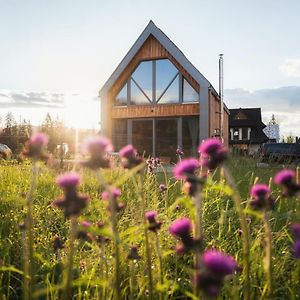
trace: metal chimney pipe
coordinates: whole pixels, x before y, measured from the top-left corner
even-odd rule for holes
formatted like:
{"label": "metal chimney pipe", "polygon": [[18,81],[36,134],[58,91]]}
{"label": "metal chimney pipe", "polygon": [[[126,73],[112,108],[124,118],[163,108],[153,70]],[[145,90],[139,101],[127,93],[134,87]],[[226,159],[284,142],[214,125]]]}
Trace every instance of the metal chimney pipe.
{"label": "metal chimney pipe", "polygon": [[220,106],[220,137],[222,141],[223,143],[224,141],[224,111],[223,92],[223,55],[225,54],[219,54],[219,88]]}

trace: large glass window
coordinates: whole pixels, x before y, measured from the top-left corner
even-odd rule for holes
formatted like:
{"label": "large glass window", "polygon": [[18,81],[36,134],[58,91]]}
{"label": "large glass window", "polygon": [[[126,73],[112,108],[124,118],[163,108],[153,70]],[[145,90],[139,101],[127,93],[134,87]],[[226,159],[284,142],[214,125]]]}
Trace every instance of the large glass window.
{"label": "large glass window", "polygon": [[155,120],[155,155],[161,158],[165,158],[166,161],[175,162],[176,162],[176,150],[178,145],[177,136],[177,119],[163,119],[159,120]]}
{"label": "large glass window", "polygon": [[172,103],[193,102],[198,101],[198,93],[179,72],[172,62],[168,59],[158,59],[160,60],[144,61],[140,63],[130,77],[128,81],[120,91],[115,98],[114,102],[114,106],[135,105],[165,104]]}
{"label": "large glass window", "polygon": [[139,154],[144,156],[145,157],[151,156],[153,152],[153,120],[133,120],[132,123],[132,141],[134,145],[138,150]]}
{"label": "large glass window", "polygon": [[113,136],[112,138],[114,147],[116,151],[118,151],[124,146],[128,144],[128,140],[127,135],[128,137],[127,126],[127,120],[125,119],[118,119],[113,121]]}
{"label": "large glass window", "polygon": [[197,155],[197,148],[199,144],[199,118],[197,117],[186,117],[182,118],[182,145],[185,157],[193,156],[196,157]]}

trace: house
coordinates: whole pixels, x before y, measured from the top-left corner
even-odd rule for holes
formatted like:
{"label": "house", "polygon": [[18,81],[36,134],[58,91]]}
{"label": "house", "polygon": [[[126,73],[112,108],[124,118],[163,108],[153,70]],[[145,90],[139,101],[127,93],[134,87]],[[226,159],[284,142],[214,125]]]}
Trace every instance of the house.
{"label": "house", "polygon": [[[177,47],[151,20],[149,23],[99,92],[101,100],[101,129],[102,133],[112,138],[116,151],[126,144],[131,143],[137,148],[140,153],[146,156],[152,155],[166,158],[170,161],[174,161],[177,147],[182,148],[186,156],[192,156],[197,155],[198,142],[220,133],[221,107],[219,95],[210,83],[192,64]],[[228,109],[224,105],[224,142],[228,145]]]}
{"label": "house", "polygon": [[229,145],[232,150],[238,149],[242,152],[245,152],[251,155],[257,153],[263,143],[267,142],[269,140],[263,130],[266,126],[262,121],[261,112],[261,108],[241,108],[237,109],[230,109],[229,124]]}

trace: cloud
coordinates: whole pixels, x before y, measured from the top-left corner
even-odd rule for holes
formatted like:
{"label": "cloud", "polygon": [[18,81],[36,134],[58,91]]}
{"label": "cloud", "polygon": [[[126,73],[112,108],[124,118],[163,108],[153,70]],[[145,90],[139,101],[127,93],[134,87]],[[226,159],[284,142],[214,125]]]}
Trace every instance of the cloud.
{"label": "cloud", "polygon": [[299,77],[300,79],[300,59],[292,59],[288,58],[289,59],[285,59],[284,63],[278,68],[283,72],[283,74],[289,77]]}
{"label": "cloud", "polygon": [[226,105],[230,108],[240,108],[261,107],[264,122],[267,123],[271,118],[273,113],[280,124],[281,134],[286,135],[292,133],[300,136],[300,86],[289,86],[287,87],[283,87],[271,89],[263,89],[254,91],[250,91],[243,89],[228,89],[224,91]]}
{"label": "cloud", "polygon": [[65,97],[66,96],[62,93],[36,92],[18,92],[4,91],[0,91],[0,104],[2,108],[6,107],[7,108],[12,108],[21,107],[28,108],[37,107],[60,108],[64,107]]}

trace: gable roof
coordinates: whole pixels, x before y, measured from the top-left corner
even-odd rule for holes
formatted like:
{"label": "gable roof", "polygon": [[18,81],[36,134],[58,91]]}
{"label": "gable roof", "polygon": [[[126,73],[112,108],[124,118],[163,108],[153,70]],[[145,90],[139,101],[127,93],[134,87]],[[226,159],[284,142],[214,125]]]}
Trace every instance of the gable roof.
{"label": "gable roof", "polygon": [[[241,108],[237,109],[230,109],[229,124],[230,127],[239,126],[254,126],[262,128],[265,128],[266,126],[262,121],[261,112],[261,108]],[[240,115],[243,115],[247,118],[236,118]]]}
{"label": "gable roof", "polygon": [[175,44],[156,26],[152,20],[151,20],[136,41],[125,56],[112,74],[103,86],[99,92],[99,96],[106,94],[116,81],[125,69],[130,62],[134,57],[150,35],[154,36],[165,48],[178,62],[199,84],[199,85],[204,87],[211,88],[214,93],[218,95],[211,84],[195,67],[185,56]]}

